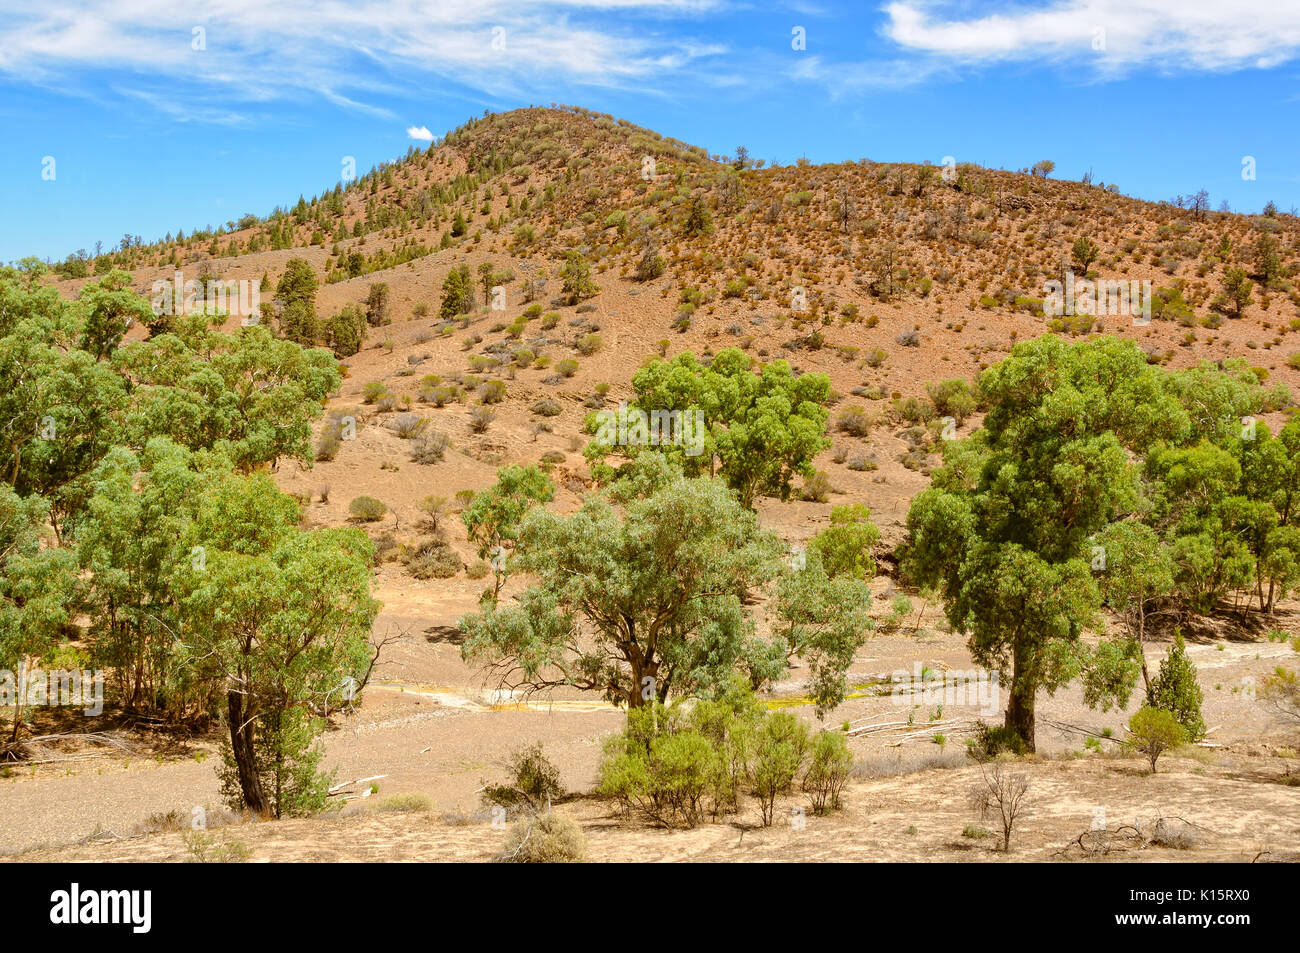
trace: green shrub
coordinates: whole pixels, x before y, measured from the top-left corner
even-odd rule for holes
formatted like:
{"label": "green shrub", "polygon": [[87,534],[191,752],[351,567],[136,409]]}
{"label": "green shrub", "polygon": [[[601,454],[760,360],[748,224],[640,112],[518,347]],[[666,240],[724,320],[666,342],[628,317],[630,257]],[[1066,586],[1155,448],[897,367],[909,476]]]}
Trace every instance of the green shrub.
{"label": "green shrub", "polygon": [[846,737],[842,732],[825,730],[816,735],[813,742],[811,760],[803,782],[804,790],[810,794],[813,811],[817,816],[839,808],[841,795],[852,770],[853,758],[848,746]]}
{"label": "green shrub", "polygon": [[975,725],[975,738],[967,742],[968,752],[975,760],[982,762],[994,759],[1005,753],[1019,756],[1028,753],[1027,743],[1017,732],[1002,725],[991,725],[977,721]]}
{"label": "green shrub", "polygon": [[912,397],[893,401],[893,411],[900,420],[914,424],[927,422],[936,416],[935,408],[929,401]]}
{"label": "green shrub", "polygon": [[927,392],[931,401],[939,415],[952,417],[960,425],[977,408],[977,398],[965,379],[951,379],[927,384]]}
{"label": "green shrub", "polygon": [[334,460],[341,445],[341,440],[337,428],[327,428],[318,439],[315,450],[315,460],[326,462]]}
{"label": "green shrub", "polygon": [[485,433],[495,418],[495,412],[487,406],[476,406],[471,409],[469,425],[472,431],[476,433]]}
{"label": "green shrub", "polygon": [[375,810],[383,812],[427,812],[432,811],[434,805],[432,800],[427,794],[415,792],[389,795],[375,805]]}
{"label": "green shrub", "polygon": [[860,579],[874,577],[876,565],[870,549],[880,540],[880,531],[870,519],[870,509],[861,503],[832,507],[830,526],[811,541],[809,548],[818,552],[827,575],[833,577],[844,575]]}
{"label": "green shrub", "polygon": [[248,861],[253,852],[251,847],[241,841],[224,837],[201,830],[187,830],[183,835],[183,841],[189,854],[186,862],[197,863],[242,863]]}
{"label": "green shrub", "polygon": [[423,418],[416,414],[407,412],[398,415],[391,420],[387,426],[400,438],[409,440],[419,435],[427,425],[427,421]]}
{"label": "green shrub", "polygon": [[1186,732],[1171,712],[1149,706],[1145,706],[1131,717],[1128,725],[1131,736],[1128,742],[1129,746],[1149,759],[1152,773],[1156,773],[1156,764],[1159,757],[1164,751],[1178,746],[1186,742],[1187,738]]}
{"label": "green shrub", "polygon": [[790,791],[807,755],[808,743],[808,730],[806,725],[789,712],[777,711],[768,715],[757,734],[752,774],[754,795],[758,798],[764,826],[770,826],[773,819],[776,798]]}
{"label": "green shrub", "polygon": [[433,537],[421,541],[407,552],[404,562],[408,571],[414,578],[423,580],[433,578],[451,578],[458,574],[463,567],[463,563],[453,549],[443,539]]}
{"label": "green shrub", "polygon": [[388,510],[380,500],[364,495],[353,499],[349,505],[349,513],[351,518],[360,522],[374,522],[380,520]]}
{"label": "green shrub", "polygon": [[825,503],[833,489],[829,476],[825,472],[818,470],[810,477],[805,478],[800,494],[802,500],[812,502]]}
{"label": "green shrub", "polygon": [[507,386],[503,381],[497,380],[491,380],[484,383],[479,389],[479,398],[482,404],[495,404],[501,402],[506,397],[507,391]]}
{"label": "green shrub", "polygon": [[722,764],[714,744],[702,734],[689,727],[682,718],[680,705],[666,707],[656,701],[629,711],[625,734],[609,740],[601,767],[598,794],[616,800],[626,812],[635,810],[663,825],[693,827],[701,820],[706,810],[708,797],[717,792]]}
{"label": "green shrub", "polygon": [[440,384],[424,390],[421,394],[422,399],[440,408],[457,400],[461,392],[453,385]]}

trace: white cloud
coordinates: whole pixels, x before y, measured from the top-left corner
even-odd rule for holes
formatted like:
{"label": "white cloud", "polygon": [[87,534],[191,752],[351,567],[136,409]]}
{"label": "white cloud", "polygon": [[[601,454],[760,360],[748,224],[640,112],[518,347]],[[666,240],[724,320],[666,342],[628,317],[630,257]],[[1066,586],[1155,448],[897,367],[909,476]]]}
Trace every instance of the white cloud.
{"label": "white cloud", "polygon": [[412,126],[407,128],[407,135],[412,139],[427,142],[432,142],[434,138],[433,133],[425,126]]}
{"label": "white cloud", "polygon": [[1092,63],[1101,73],[1121,73],[1143,65],[1168,72],[1233,70],[1276,66],[1300,55],[1300,5],[1290,0],[1252,5],[1249,10],[1228,0],[1055,0],[1039,7],[1009,6],[1002,12],[963,17],[969,6],[916,0],[896,0],[886,6],[885,35],[905,49],[964,64],[997,61],[1068,60]]}
{"label": "white cloud", "polygon": [[366,101],[411,89],[412,85],[437,77],[492,95],[516,97],[565,84],[624,86],[646,83],[720,53],[723,47],[649,29],[636,19],[658,21],[704,15],[720,8],[724,0],[297,0],[269,3],[257,0],[49,0],[0,17],[0,78],[49,86],[76,87],[85,70],[99,70],[130,77],[133,89],[156,98],[158,107],[172,115],[188,108],[189,102],[211,104],[214,91],[236,113],[232,101],[261,102],[288,97],[318,96],[344,107],[392,119],[391,111]]}

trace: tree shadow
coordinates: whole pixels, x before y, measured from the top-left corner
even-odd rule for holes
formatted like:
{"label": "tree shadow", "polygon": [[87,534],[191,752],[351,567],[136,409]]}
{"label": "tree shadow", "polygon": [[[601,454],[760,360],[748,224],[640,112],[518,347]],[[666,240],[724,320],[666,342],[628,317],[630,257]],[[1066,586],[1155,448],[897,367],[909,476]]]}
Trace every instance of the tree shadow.
{"label": "tree shadow", "polygon": [[466,633],[458,627],[449,625],[438,624],[432,626],[425,630],[426,640],[430,643],[459,645],[463,643],[467,637]]}

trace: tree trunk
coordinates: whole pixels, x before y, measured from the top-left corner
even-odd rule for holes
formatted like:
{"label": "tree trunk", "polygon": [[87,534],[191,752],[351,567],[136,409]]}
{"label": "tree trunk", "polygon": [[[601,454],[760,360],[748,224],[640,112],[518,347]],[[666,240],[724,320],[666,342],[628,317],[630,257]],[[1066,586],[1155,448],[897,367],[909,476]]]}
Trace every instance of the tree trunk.
{"label": "tree trunk", "polygon": [[1141,668],[1145,691],[1149,696],[1150,688],[1150,678],[1145,651],[1145,616],[1144,605],[1139,600],[1138,609],[1138,637],[1137,641],[1141,662]]}
{"label": "tree trunk", "polygon": [[245,804],[248,809],[262,816],[270,815],[270,806],[263,791],[260,776],[256,768],[256,759],[254,743],[254,723],[244,712],[244,696],[231,690],[227,695],[230,734],[233,758],[235,762],[239,781]]}
{"label": "tree trunk", "polygon": [[1034,710],[1037,682],[1032,656],[1034,650],[1026,646],[1017,645],[1013,654],[1013,666],[1011,694],[1004,720],[1005,728],[1015,732],[1025,742],[1028,752],[1035,752],[1035,714]]}
{"label": "tree trunk", "polygon": [[[630,709],[639,708],[657,701],[664,702],[664,686],[660,684],[658,677],[660,663],[652,653],[648,655],[637,649],[626,653],[625,657],[631,670],[631,683],[630,690],[627,694]],[[652,680],[648,686],[645,681],[646,677]],[[635,644],[635,638],[630,636],[629,641]]]}

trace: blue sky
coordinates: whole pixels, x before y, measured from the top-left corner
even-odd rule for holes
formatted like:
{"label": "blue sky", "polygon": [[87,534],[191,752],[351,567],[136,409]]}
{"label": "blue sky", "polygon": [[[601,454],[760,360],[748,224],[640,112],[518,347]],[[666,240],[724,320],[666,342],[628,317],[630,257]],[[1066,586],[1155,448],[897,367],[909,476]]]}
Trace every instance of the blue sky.
{"label": "blue sky", "polygon": [[[31,254],[59,259],[100,239],[107,249],[128,232],[149,240],[285,205],[335,185],[348,155],[360,170],[402,155],[423,129],[439,136],[474,114],[554,101],[610,113],[726,155],[743,143],[754,157],[780,160],[970,161],[1012,169],[1053,158],[1057,177],[1114,182],[1127,194],[1158,200],[1207,188],[1213,205],[1254,213],[1271,199],[1284,211],[1300,203],[1300,86],[1300,3],[1237,12],[1224,0],[1039,0],[1035,2],[734,2],[730,0],[434,0],[358,0],[319,2],[147,0],[0,4],[0,262]],[[1242,178],[1244,158],[1253,157],[1254,179]]]}

